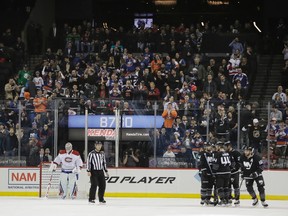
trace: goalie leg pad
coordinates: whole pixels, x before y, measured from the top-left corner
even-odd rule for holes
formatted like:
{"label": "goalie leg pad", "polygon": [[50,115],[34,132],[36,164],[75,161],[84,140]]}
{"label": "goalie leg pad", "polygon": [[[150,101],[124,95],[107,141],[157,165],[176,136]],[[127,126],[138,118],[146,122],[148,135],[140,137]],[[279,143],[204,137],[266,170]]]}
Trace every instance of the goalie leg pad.
{"label": "goalie leg pad", "polygon": [[68,176],[69,180],[69,184],[70,198],[74,199],[76,197],[77,193],[77,179],[76,175],[78,175],[74,173],[70,173]]}
{"label": "goalie leg pad", "polygon": [[[62,172],[60,175],[60,196],[61,194],[62,198],[65,198],[67,196],[68,186],[68,175],[70,174],[64,173]],[[61,192],[62,190],[62,194]]]}

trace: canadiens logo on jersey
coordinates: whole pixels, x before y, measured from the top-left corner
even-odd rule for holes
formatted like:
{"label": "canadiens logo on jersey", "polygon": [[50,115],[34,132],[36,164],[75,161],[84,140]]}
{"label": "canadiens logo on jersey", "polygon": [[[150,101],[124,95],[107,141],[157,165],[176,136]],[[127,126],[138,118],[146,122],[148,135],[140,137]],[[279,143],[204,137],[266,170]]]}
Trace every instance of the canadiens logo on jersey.
{"label": "canadiens logo on jersey", "polygon": [[65,162],[70,163],[73,161],[73,158],[69,157],[65,157],[65,160],[64,158]]}

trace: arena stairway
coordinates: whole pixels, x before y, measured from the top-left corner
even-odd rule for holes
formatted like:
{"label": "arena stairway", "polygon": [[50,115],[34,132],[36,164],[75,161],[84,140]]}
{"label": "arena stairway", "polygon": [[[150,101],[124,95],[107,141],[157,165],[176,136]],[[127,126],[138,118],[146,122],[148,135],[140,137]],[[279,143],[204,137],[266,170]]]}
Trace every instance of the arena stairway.
{"label": "arena stairway", "polygon": [[281,72],[284,65],[283,56],[281,55],[260,55],[258,59],[257,69],[257,73],[254,82],[252,87],[251,85],[251,94],[249,100],[251,103],[255,101],[259,103],[260,113],[260,119],[267,119],[267,106],[268,102],[272,103],[271,102],[272,95],[277,91],[277,87],[281,82]]}

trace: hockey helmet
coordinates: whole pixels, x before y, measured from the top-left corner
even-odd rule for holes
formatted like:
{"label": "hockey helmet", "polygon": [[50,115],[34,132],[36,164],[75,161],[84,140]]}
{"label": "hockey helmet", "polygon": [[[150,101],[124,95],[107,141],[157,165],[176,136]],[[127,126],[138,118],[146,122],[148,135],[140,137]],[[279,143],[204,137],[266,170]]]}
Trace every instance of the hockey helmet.
{"label": "hockey helmet", "polygon": [[247,148],[246,146],[244,150],[254,152],[254,148],[252,147],[247,146]]}
{"label": "hockey helmet", "polygon": [[65,144],[65,148],[66,152],[70,152],[71,151],[73,147],[71,143],[69,142]]}

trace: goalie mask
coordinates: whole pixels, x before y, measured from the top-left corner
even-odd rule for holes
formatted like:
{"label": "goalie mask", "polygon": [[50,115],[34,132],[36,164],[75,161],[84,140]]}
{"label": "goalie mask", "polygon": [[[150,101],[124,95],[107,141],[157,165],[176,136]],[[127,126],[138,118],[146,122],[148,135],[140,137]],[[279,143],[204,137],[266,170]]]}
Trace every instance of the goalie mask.
{"label": "goalie mask", "polygon": [[72,149],[72,144],[69,142],[65,144],[65,148],[66,152],[70,152]]}

